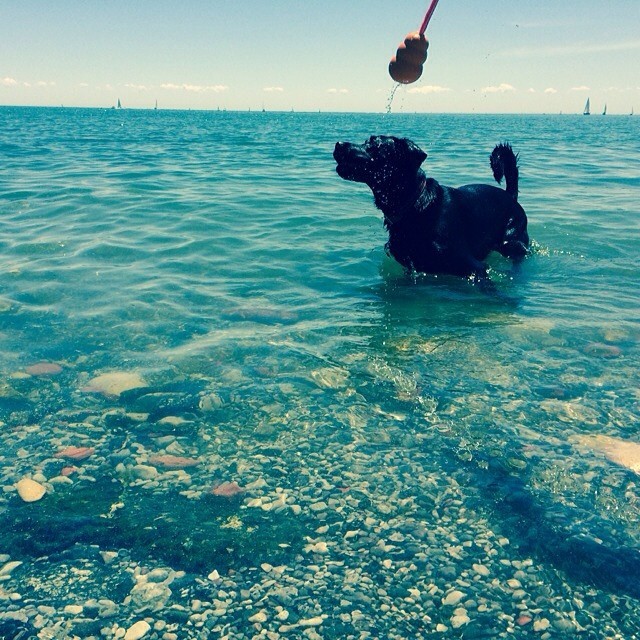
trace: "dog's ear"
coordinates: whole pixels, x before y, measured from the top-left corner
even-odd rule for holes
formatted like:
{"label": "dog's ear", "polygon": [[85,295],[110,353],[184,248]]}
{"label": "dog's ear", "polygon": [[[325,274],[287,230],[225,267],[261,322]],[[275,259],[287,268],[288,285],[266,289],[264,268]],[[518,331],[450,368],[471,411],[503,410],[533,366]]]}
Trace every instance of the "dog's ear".
{"label": "dog's ear", "polygon": [[427,153],[425,152],[409,139],[405,138],[404,140],[407,150],[407,157],[409,158],[412,165],[417,170],[427,158]]}

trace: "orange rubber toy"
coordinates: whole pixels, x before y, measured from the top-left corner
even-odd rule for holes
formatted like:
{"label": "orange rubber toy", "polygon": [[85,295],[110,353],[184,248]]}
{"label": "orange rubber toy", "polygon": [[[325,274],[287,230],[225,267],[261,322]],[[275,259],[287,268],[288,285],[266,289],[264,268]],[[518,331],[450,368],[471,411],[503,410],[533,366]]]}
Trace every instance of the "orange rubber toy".
{"label": "orange rubber toy", "polygon": [[394,81],[404,84],[409,84],[414,82],[419,79],[422,73],[424,64],[427,58],[427,52],[429,44],[424,34],[428,24],[439,0],[432,0],[419,31],[408,34],[397,50],[396,54],[391,60],[389,64],[389,74]]}

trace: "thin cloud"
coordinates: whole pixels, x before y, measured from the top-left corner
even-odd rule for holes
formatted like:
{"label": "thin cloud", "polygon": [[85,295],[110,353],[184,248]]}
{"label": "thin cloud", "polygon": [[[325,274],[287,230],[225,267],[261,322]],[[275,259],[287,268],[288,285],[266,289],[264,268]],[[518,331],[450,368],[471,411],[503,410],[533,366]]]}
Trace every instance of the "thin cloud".
{"label": "thin cloud", "polygon": [[160,85],[162,89],[169,90],[180,90],[189,92],[200,93],[209,92],[220,93],[228,90],[230,88],[225,85],[194,85],[185,83],[181,84],[165,83]]}
{"label": "thin cloud", "polygon": [[555,88],[551,87],[547,88],[544,91],[545,94],[555,94],[558,92]]}
{"label": "thin cloud", "polygon": [[515,87],[507,83],[501,83],[500,85],[494,86],[488,86],[481,89],[482,93],[503,93],[512,92],[516,91]]}
{"label": "thin cloud", "polygon": [[50,81],[40,81],[33,83],[26,81],[20,82],[10,77],[5,77],[0,80],[0,86],[13,87],[20,86],[28,88],[39,87],[37,88],[49,87],[53,87],[57,83]]}
{"label": "thin cloud", "polygon": [[[633,87],[620,87],[610,86],[605,89],[605,92],[611,92],[622,93],[632,91],[634,90]],[[640,88],[635,88],[638,89]]]}
{"label": "thin cloud", "polygon": [[269,93],[279,93],[284,92],[284,88],[279,86],[271,86],[269,87],[265,87],[264,86],[263,91]]}
{"label": "thin cloud", "polygon": [[342,88],[341,89],[335,88],[329,88],[326,93],[335,94],[346,94],[348,93],[348,89]]}
{"label": "thin cloud", "polygon": [[590,87],[586,86],[587,85],[584,85],[580,86],[573,87],[569,90],[572,91],[577,92],[590,91]]}
{"label": "thin cloud", "polygon": [[413,87],[406,92],[414,94],[426,94],[443,93],[453,91],[449,88],[436,85],[425,85],[427,86]]}
{"label": "thin cloud", "polygon": [[569,56],[636,50],[640,49],[640,40],[633,40],[635,41],[613,42],[596,44],[592,43],[580,43],[568,45],[558,45],[543,47],[523,47],[501,51],[496,55],[505,56],[531,57],[529,56],[541,57],[570,55]]}
{"label": "thin cloud", "polygon": [[131,89],[142,91],[147,91],[148,87],[144,85],[134,84],[130,83],[126,83],[124,86]]}

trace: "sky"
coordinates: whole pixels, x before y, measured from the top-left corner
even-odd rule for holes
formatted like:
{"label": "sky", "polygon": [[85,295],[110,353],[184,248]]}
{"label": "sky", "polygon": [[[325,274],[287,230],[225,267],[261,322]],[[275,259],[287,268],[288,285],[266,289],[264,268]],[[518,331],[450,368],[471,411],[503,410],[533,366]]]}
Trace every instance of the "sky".
{"label": "sky", "polygon": [[[160,108],[199,109],[385,112],[394,84],[388,74],[388,62],[407,33],[418,30],[429,0],[109,0],[0,0],[0,105],[110,107],[120,99],[125,108],[152,108],[157,100]],[[594,113],[602,110],[606,102],[609,114],[640,113],[640,0],[440,0],[428,29],[429,57],[422,76],[416,83],[400,87],[393,101],[393,112],[534,113],[580,113],[588,96]]]}

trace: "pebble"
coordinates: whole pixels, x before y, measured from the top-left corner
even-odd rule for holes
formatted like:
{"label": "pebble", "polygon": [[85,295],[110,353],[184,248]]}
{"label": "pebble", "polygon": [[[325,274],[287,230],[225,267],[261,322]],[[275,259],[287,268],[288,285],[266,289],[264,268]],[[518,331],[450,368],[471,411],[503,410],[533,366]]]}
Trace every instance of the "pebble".
{"label": "pebble", "polygon": [[152,480],[156,479],[160,475],[156,467],[148,465],[139,464],[133,467],[132,471],[132,475],[137,479],[144,480]]}
{"label": "pebble", "polygon": [[34,502],[40,500],[45,495],[46,491],[45,487],[30,478],[24,478],[15,484],[19,497],[25,502]]}
{"label": "pebble", "polygon": [[79,605],[66,605],[64,608],[64,613],[71,615],[78,615],[82,613],[83,611],[83,607]]}
{"label": "pebble", "polygon": [[464,593],[458,590],[453,590],[444,598],[442,600],[442,604],[445,606],[453,606],[457,604],[465,597]]}
{"label": "pebble", "polygon": [[95,453],[95,449],[91,447],[85,447],[69,446],[55,454],[54,455],[55,458],[62,458],[74,460],[79,461],[90,457]]}
{"label": "pebble", "polygon": [[165,606],[172,594],[171,591],[165,583],[141,582],[134,586],[130,594],[132,603],[138,611],[147,610],[158,610]]}
{"label": "pebble", "polygon": [[100,554],[105,564],[108,565],[112,563],[118,556],[118,552],[112,551],[101,551]]}
{"label": "pebble", "polygon": [[474,571],[478,574],[482,576],[486,576],[490,575],[490,571],[485,565],[479,564],[473,564],[472,566]]}
{"label": "pebble", "polygon": [[469,623],[470,619],[466,613],[458,613],[452,617],[450,621],[452,628],[457,629]]}
{"label": "pebble", "polygon": [[250,617],[249,618],[249,622],[254,623],[262,623],[266,622],[268,618],[266,612],[262,610]]}
{"label": "pebble", "polygon": [[542,619],[535,620],[533,624],[533,628],[535,632],[543,631],[547,630],[551,625],[550,626],[550,621],[546,618],[540,618]]}
{"label": "pebble", "polygon": [[124,636],[124,640],[138,640],[142,638],[149,632],[151,628],[149,624],[145,621],[141,620],[132,625],[126,632]]}
{"label": "pebble", "polygon": [[4,564],[0,570],[0,579],[4,579],[10,576],[11,573],[14,569],[23,564],[21,561],[11,561]]}
{"label": "pebble", "polygon": [[153,465],[163,467],[167,469],[178,469],[197,466],[200,461],[196,459],[180,456],[172,455],[167,455],[151,456],[148,461]]}
{"label": "pebble", "polygon": [[164,568],[155,568],[146,575],[146,581],[152,583],[160,583],[165,581],[169,579],[170,575],[169,571]]}

